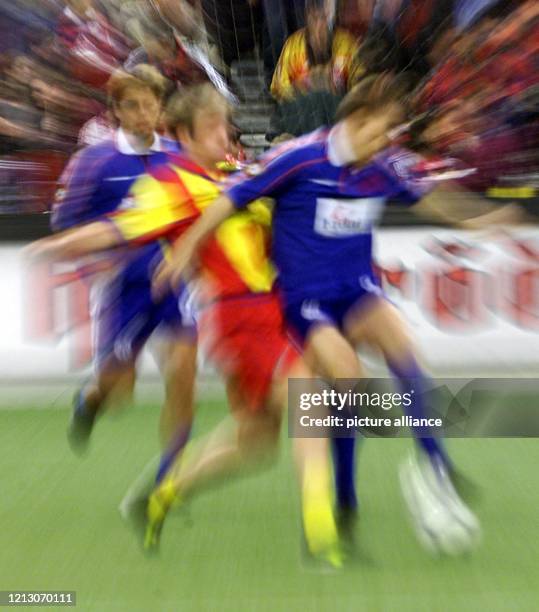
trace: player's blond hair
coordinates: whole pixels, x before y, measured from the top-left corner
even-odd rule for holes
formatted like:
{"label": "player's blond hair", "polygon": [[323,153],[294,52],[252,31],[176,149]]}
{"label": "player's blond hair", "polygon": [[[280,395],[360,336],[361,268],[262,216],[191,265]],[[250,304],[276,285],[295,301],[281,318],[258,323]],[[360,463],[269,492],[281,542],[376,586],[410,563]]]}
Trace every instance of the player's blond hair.
{"label": "player's blond hair", "polygon": [[171,134],[175,134],[178,127],[186,127],[192,135],[195,115],[198,111],[210,112],[222,112],[230,116],[232,111],[232,107],[226,98],[210,83],[202,83],[186,87],[172,96],[166,108],[166,120],[167,126]]}
{"label": "player's blond hair", "polygon": [[155,68],[147,64],[139,64],[129,72],[122,69],[116,70],[111,76],[107,84],[107,91],[110,103],[118,104],[124,97],[128,89],[140,89],[142,88],[151,90],[156,97],[160,100],[164,97],[167,91],[169,84],[168,80]]}

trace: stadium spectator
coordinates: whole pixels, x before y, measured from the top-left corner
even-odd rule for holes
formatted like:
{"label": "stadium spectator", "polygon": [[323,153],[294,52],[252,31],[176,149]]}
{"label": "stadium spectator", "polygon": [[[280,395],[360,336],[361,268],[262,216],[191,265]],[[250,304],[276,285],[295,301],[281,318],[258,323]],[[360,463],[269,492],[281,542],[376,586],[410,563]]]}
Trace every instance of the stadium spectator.
{"label": "stadium spectator", "polygon": [[261,44],[265,76],[266,80],[269,85],[283,47],[290,34],[305,26],[305,0],[250,0],[251,6],[261,5],[263,17]]}
{"label": "stadium spectator", "polygon": [[55,183],[65,163],[68,154],[76,144],[76,137],[79,126],[97,111],[99,105],[74,83],[69,83],[60,72],[38,61],[28,54],[19,54],[11,58],[7,55],[2,76],[0,102],[0,150],[1,158],[0,180],[5,189],[2,195],[8,201],[2,211],[34,212],[48,209],[55,189]]}
{"label": "stadium spectator", "polygon": [[500,176],[521,175],[538,171],[537,150],[539,146],[539,110],[537,88],[539,77],[536,66],[539,59],[539,7],[532,0],[502,18],[499,13],[486,12],[468,31],[462,32],[444,61],[425,84],[419,95],[420,109],[433,111],[440,116],[434,144],[442,152],[457,156],[477,170],[470,180],[476,189],[487,189],[497,182]]}
{"label": "stadium spectator", "polygon": [[[152,0],[150,4],[162,21],[166,23],[173,29],[177,36],[184,37],[201,44],[207,39],[207,34],[200,9],[200,3],[196,0]],[[143,2],[144,6],[149,3]]]}
{"label": "stadium spectator", "polygon": [[358,48],[355,39],[347,32],[335,25],[335,7],[331,0],[309,0],[306,5],[305,19],[306,26],[292,34],[287,40],[280,56],[271,84],[271,94],[279,102],[293,99],[299,94],[320,90],[331,91],[337,94],[344,94],[356,81],[362,73],[362,69],[356,58]]}
{"label": "stadium spectator", "polygon": [[[45,82],[46,74],[36,62],[26,55],[17,55],[5,65],[2,78],[2,93],[0,97],[0,111],[1,123],[0,131],[3,143],[2,149],[8,152],[15,150],[25,150],[29,147],[62,147],[62,142],[54,137],[59,136],[54,128],[50,129],[50,122],[52,118],[49,107],[44,104],[48,92],[53,87],[51,81]],[[89,103],[84,100],[80,100],[82,108]]]}
{"label": "stadium spectator", "polygon": [[375,0],[341,0],[338,5],[337,16],[337,24],[348,30],[358,38],[363,38],[367,33],[373,17],[374,8],[375,4]]}
{"label": "stadium spectator", "polygon": [[471,92],[481,89],[488,83],[504,98],[523,91],[538,81],[539,75],[535,64],[539,47],[537,34],[539,27],[537,20],[539,13],[539,4],[529,0],[512,12],[510,4],[497,5],[487,12],[468,29],[461,32],[444,59],[437,67],[424,86],[421,95],[423,107],[443,104],[458,97],[465,97]]}
{"label": "stadium spectator", "polygon": [[297,136],[315,129],[321,125],[332,122],[338,103],[343,96],[363,74],[363,67],[358,58],[358,45],[353,36],[343,29],[335,25],[335,4],[330,0],[309,0],[306,5],[305,20],[307,25],[290,36],[284,46],[271,83],[271,93],[278,103],[268,135],[270,139],[283,133],[287,133]]}
{"label": "stadium spectator", "polygon": [[31,43],[39,41],[53,26],[55,14],[59,12],[56,0],[41,0],[37,2],[30,0],[11,0],[0,4],[0,53],[7,51],[15,51],[21,53],[28,53]]}
{"label": "stadium spectator", "polygon": [[446,36],[452,25],[452,12],[453,0],[376,0],[373,12],[373,17],[367,38],[370,46],[381,47],[378,51],[376,58],[385,57],[385,65],[374,65],[371,70],[387,69],[415,71],[418,75],[425,75],[436,62],[442,53],[437,47],[441,43],[442,47],[446,47]]}
{"label": "stadium spectator", "polygon": [[186,61],[186,57],[177,44],[173,34],[169,29],[157,29],[151,30],[147,28],[141,31],[141,46],[132,51],[125,62],[124,67],[127,71],[131,71],[136,65],[143,64],[153,65],[169,79],[174,82],[184,85],[191,81],[195,81],[202,77],[201,71],[190,62]]}
{"label": "stadium spectator", "polygon": [[58,21],[56,29],[59,42],[64,49],[68,51],[68,55],[71,72],[77,79],[94,87],[103,88],[112,72],[122,64],[129,52],[129,42],[125,35],[116,29],[108,20],[106,16],[94,8],[94,0],[66,0],[64,9]]}
{"label": "stadium spectator", "polygon": [[514,173],[534,171],[536,156],[539,23],[537,2],[513,0],[439,0],[337,0],[253,0],[234,0],[231,4],[208,0],[11,0],[0,7],[0,60],[2,71],[0,102],[0,143],[3,154],[44,149],[69,153],[77,146],[77,134],[83,143],[98,140],[110,129],[105,114],[103,84],[113,67],[123,64],[129,68],[143,62],[151,62],[179,85],[208,80],[228,96],[232,96],[211,55],[206,26],[228,64],[254,46],[263,29],[263,57],[267,74],[282,50],[270,91],[278,103],[267,137],[284,134],[299,135],[331,121],[339,99],[357,79],[372,71],[414,69],[417,76],[427,75],[421,85],[417,108],[420,112],[458,107],[464,99],[469,103],[460,109],[470,117],[455,135],[450,136],[452,153],[458,151],[469,163],[482,164],[484,175],[476,184],[489,184],[495,172]]}
{"label": "stadium spectator", "polygon": [[141,46],[131,52],[123,68],[129,71],[139,64],[149,64],[154,66],[172,82],[178,86],[185,86],[205,81],[209,81],[225,95],[230,96],[230,93],[223,78],[213,66],[201,47],[196,43],[185,38],[181,38],[178,33],[161,24],[159,28],[152,28],[139,26],[138,30],[141,41]]}
{"label": "stadium spectator", "polygon": [[475,23],[488,11],[497,5],[501,4],[501,0],[454,0],[453,16],[455,26],[459,32],[468,29]]}
{"label": "stadium spectator", "polygon": [[149,64],[154,66],[170,80],[178,85],[183,86],[201,81],[206,79],[206,74],[200,65],[193,61],[176,39],[173,32],[169,28],[152,29],[147,28],[141,31],[141,46],[132,51],[124,64],[124,68],[129,71],[139,64]]}
{"label": "stadium spectator", "polygon": [[[173,31],[177,40],[208,73],[212,82],[217,86],[216,81],[211,73],[215,70],[223,75],[226,70],[216,44],[212,43],[206,29],[201,3],[197,0],[153,0],[150,4],[159,20],[167,24]],[[145,7],[149,3],[143,2]],[[217,88],[222,90],[221,85]]]}
{"label": "stadium spectator", "polygon": [[112,138],[116,129],[116,126],[111,112],[108,110],[88,120],[82,127],[78,135],[78,147],[91,146],[103,142]]}

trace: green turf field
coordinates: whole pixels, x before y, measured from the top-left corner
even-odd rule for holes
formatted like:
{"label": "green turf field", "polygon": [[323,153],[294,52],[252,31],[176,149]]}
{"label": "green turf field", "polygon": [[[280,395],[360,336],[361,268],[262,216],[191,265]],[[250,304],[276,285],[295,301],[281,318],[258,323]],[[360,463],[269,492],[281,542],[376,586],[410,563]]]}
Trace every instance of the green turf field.
{"label": "green turf field", "polygon": [[[298,507],[287,439],[283,439],[281,459],[273,470],[210,492],[192,502],[190,524],[181,516],[173,516],[165,526],[160,558],[148,559],[141,555],[131,533],[124,525],[116,508],[126,488],[156,450],[157,407],[140,407],[99,422],[89,456],[81,460],[72,455],[65,440],[66,410],[0,410],[0,590],[77,590],[77,610],[104,612],[113,611],[349,611],[534,611],[539,609],[538,480],[539,440],[461,440],[450,443],[457,460],[485,490],[478,512],[484,524],[484,544],[472,558],[433,560],[419,548],[409,527],[399,493],[396,467],[410,445],[410,440],[371,440],[364,446],[360,470],[362,505],[360,558],[339,574],[309,574],[301,562]],[[222,403],[205,403],[199,411],[196,432],[204,431],[226,411]]]}

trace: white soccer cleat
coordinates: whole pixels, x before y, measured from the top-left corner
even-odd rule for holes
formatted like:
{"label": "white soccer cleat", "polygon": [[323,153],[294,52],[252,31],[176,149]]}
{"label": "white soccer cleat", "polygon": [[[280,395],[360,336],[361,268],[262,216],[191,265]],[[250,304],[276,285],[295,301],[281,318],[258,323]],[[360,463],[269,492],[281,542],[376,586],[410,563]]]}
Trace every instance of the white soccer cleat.
{"label": "white soccer cleat", "polygon": [[418,461],[415,456],[410,455],[400,468],[400,483],[405,502],[410,513],[417,536],[423,546],[430,552],[434,554],[458,555],[470,552],[476,547],[480,540],[481,530],[478,519],[457,494],[444,466],[434,464],[427,458]]}

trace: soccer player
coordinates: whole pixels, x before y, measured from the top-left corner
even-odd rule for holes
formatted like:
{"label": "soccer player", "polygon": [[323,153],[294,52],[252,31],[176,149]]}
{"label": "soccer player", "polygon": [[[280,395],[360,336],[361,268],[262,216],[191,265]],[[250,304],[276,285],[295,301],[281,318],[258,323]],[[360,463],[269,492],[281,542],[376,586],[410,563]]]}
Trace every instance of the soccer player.
{"label": "soccer player", "polygon": [[[419,180],[413,171],[420,161],[416,155],[391,145],[390,132],[405,121],[407,82],[385,74],[367,78],[343,100],[338,112],[338,123],[330,130],[323,129],[283,146],[282,153],[252,168],[223,194],[186,234],[171,260],[163,263],[156,279],[157,286],[178,283],[184,270],[207,238],[222,222],[257,198],[274,198],[272,256],[276,264],[288,322],[295,336],[302,341],[307,355],[313,356],[321,369],[333,379],[351,378],[358,366],[356,348],[363,341],[380,350],[403,393],[411,393],[410,416],[420,418],[425,417],[422,395],[424,376],[405,325],[398,312],[383,295],[372,268],[372,229],[387,198],[398,199],[404,204],[416,204],[421,209],[435,210],[449,219],[451,214],[441,212],[440,205],[446,206],[445,192]],[[453,468],[443,447],[426,429],[415,430],[421,460],[409,462],[403,470],[402,479],[418,498],[423,498],[421,491],[434,490],[429,508],[415,507],[419,536],[442,521],[449,543],[444,550],[455,553],[478,534],[478,521],[454,490],[450,475]],[[353,504],[356,499],[353,474],[353,440],[337,441],[337,469],[338,503]]]}
{"label": "soccer player", "polygon": [[[95,421],[113,394],[129,396],[134,383],[136,357],[152,333],[158,328],[163,337],[160,368],[165,378],[166,394],[160,425],[162,448],[174,452],[179,439],[184,440],[191,425],[194,381],[196,370],[196,333],[194,322],[180,313],[178,294],[169,291],[157,305],[152,299],[150,282],[153,271],[161,260],[162,251],[157,243],[128,251],[118,250],[108,254],[110,271],[93,285],[94,377],[76,394],[75,407],[68,434],[74,450],[85,450]],[[165,163],[169,157],[168,144],[155,132],[162,110],[162,102],[167,83],[160,73],[150,66],[139,65],[130,73],[117,71],[108,82],[108,94],[115,118],[119,125],[112,138],[81,150],[72,158],[63,176],[63,185],[57,196],[53,210],[52,225],[56,231],[77,226],[129,205],[128,193],[133,183],[144,173]],[[163,458],[165,464],[170,460],[166,451]]]}
{"label": "soccer player", "polygon": [[[263,202],[255,202],[222,225],[201,253],[199,275],[202,280],[199,322],[200,342],[224,375],[233,404],[235,421],[221,426],[205,439],[192,443],[149,497],[144,545],[150,549],[158,544],[162,524],[173,501],[183,502],[216,478],[252,467],[271,456],[277,445],[281,414],[287,402],[287,377],[310,379],[310,372],[285,334],[280,301],[273,289],[275,272],[267,253],[270,212]],[[76,257],[127,243],[136,245],[160,238],[181,242],[183,233],[221,192],[223,175],[216,170],[229,148],[229,107],[225,99],[208,84],[188,88],[170,104],[168,116],[169,130],[177,135],[182,147],[182,154],[163,167],[154,169],[134,184],[130,193],[134,205],[84,227],[36,243],[31,250],[36,255],[58,258]],[[331,500],[331,481],[326,438],[298,438],[294,444],[301,486],[304,533],[309,550],[315,557],[334,566],[340,566],[342,558]]]}

